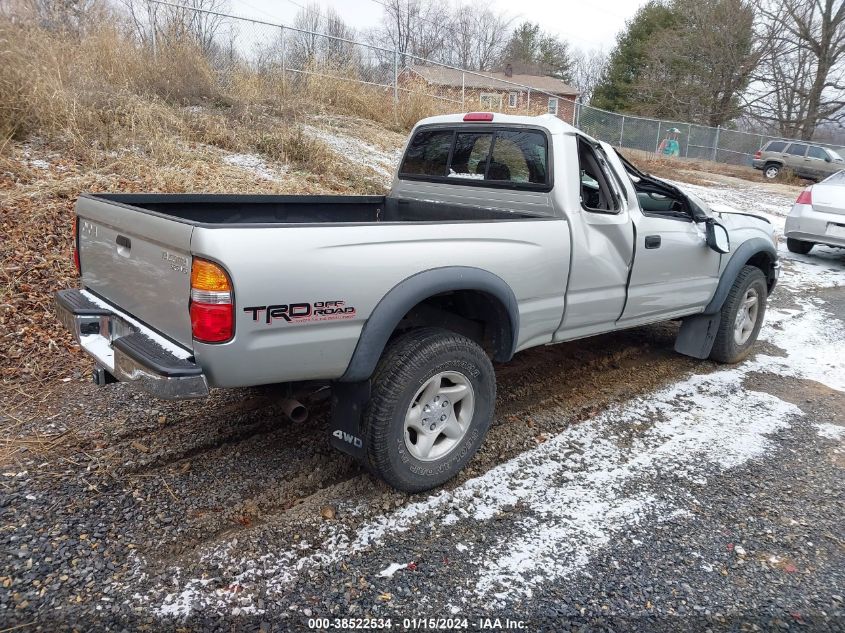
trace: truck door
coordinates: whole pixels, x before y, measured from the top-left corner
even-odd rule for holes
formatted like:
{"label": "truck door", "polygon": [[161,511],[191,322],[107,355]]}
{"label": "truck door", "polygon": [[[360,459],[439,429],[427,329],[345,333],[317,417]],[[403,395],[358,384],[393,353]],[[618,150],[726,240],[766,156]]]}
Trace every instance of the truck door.
{"label": "truck door", "polygon": [[706,245],[704,225],[693,220],[692,210],[685,195],[669,186],[644,174],[639,178],[628,171],[639,202],[639,209],[631,211],[636,234],[635,255],[628,288],[626,305],[618,324],[627,326],[689,314],[706,305],[714,293],[719,279],[720,255]]}
{"label": "truck door", "polygon": [[568,340],[614,329],[625,303],[628,272],[633,258],[634,244],[634,231],[630,214],[630,204],[621,181],[609,164],[606,150],[581,137],[563,137],[576,143],[579,161],[578,166],[572,165],[558,177],[567,179],[567,189],[574,192],[569,196],[572,238],[572,262],[567,290],[564,318],[554,340]]}

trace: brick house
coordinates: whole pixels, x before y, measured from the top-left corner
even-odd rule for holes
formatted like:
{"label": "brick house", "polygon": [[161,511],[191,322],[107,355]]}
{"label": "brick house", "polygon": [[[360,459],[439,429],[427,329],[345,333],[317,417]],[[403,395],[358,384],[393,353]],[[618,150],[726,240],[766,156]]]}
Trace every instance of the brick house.
{"label": "brick house", "polygon": [[447,67],[410,64],[400,72],[400,83],[424,82],[431,94],[461,102],[466,110],[477,109],[498,112],[520,114],[539,114],[548,112],[569,123],[573,123],[576,99],[580,93],[577,89],[554,77],[539,75],[514,73],[509,63],[503,72],[467,72]]}

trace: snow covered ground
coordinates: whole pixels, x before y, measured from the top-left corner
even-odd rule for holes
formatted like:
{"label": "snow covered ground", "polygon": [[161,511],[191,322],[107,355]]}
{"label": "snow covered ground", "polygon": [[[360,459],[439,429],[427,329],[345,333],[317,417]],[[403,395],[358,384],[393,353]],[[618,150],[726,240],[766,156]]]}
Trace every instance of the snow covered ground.
{"label": "snow covered ground", "polygon": [[[774,395],[747,387],[748,376],[759,372],[810,380],[845,393],[845,330],[829,304],[815,290],[845,286],[843,257],[831,249],[821,249],[812,257],[786,254],[780,292],[789,294],[791,304],[770,308],[760,338],[780,352],[760,352],[737,366],[688,376],[666,387],[607,410],[463,484],[381,514],[352,527],[337,521],[321,525],[319,538],[255,558],[240,555],[237,540],[217,545],[201,554],[206,571],[200,577],[186,578],[174,568],[174,587],[157,587],[138,599],[159,616],[181,618],[197,612],[260,613],[262,605],[282,599],[296,583],[371,552],[389,552],[398,538],[407,533],[444,532],[453,544],[449,557],[478,568],[475,577],[453,579],[451,610],[456,613],[475,608],[505,607],[514,600],[529,597],[541,587],[588,571],[591,560],[621,532],[638,525],[690,519],[677,502],[693,495],[691,488],[751,460],[766,459],[775,448],[769,437],[801,420],[801,408]],[[691,186],[686,187],[719,210],[766,214],[779,228],[793,201],[751,185],[747,189]],[[380,571],[379,577],[399,582],[413,560],[398,559]],[[819,439],[841,441],[842,427],[822,422],[811,426]],[[497,519],[517,508],[521,519],[507,534],[496,528]],[[564,415],[564,409],[543,411],[544,416]],[[357,514],[353,501],[346,514]],[[483,537],[469,541],[466,532]],[[702,559],[703,570],[713,566]]]}

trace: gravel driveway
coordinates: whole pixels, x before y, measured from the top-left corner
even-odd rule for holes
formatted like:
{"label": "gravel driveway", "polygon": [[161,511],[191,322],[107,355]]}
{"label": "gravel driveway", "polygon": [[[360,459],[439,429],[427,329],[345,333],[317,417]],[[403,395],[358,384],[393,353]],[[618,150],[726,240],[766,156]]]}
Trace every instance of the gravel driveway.
{"label": "gravel driveway", "polygon": [[[845,543],[843,483],[845,418],[845,254],[822,248],[805,257],[785,254],[783,279],[772,300],[755,354],[739,366],[727,367],[678,356],[671,351],[677,324],[653,326],[522,353],[498,368],[497,424],[466,472],[435,494],[407,496],[391,490],[327,447],[326,394],[313,395],[310,420],[299,427],[281,420],[280,395],[271,388],[217,392],[203,402],[156,402],[121,385],[98,390],[80,380],[24,388],[4,386],[0,425],[5,446],[0,484],[0,630],[238,630],[305,630],[313,618],[390,618],[394,630],[419,617],[451,618],[475,631],[489,618],[521,622],[525,630],[845,630]],[[759,210],[782,216],[784,200],[761,201],[755,191],[732,190],[731,205],[767,205]],[[695,191],[725,200],[724,191]]]}

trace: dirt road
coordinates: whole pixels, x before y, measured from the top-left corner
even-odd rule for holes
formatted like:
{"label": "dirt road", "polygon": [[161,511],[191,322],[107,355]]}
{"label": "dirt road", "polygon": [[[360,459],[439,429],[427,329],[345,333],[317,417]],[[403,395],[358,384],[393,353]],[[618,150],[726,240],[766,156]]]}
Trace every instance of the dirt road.
{"label": "dirt road", "polygon": [[[647,327],[588,340],[528,351],[498,369],[497,424],[468,470],[436,494],[409,496],[394,492],[327,447],[326,398],[314,396],[311,419],[299,427],[283,421],[272,388],[221,392],[202,402],[156,402],[121,385],[99,390],[80,381],[4,390],[1,424],[6,447],[0,483],[0,628],[38,629],[261,630],[307,629],[314,618],[390,618],[391,629],[418,628],[412,618],[451,618],[461,629],[480,630],[488,617],[522,622],[524,630],[557,630],[587,626],[618,631],[737,628],[839,630],[845,620],[845,530],[842,526],[845,419],[845,254],[822,248],[805,257],[785,255],[784,272],[754,356],[733,368],[674,355],[675,324]],[[695,193],[720,206],[765,213],[780,225],[791,200],[753,186],[693,187]]]}

